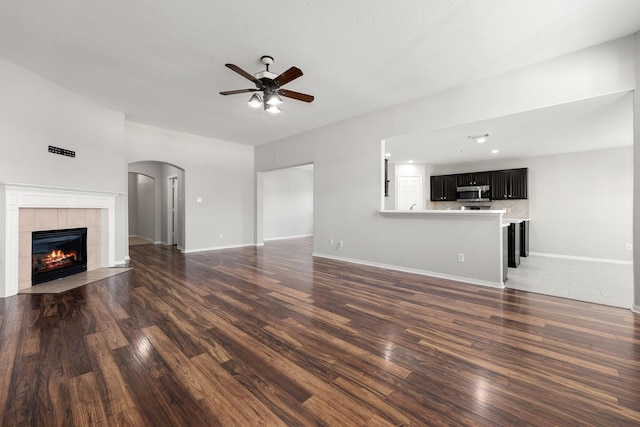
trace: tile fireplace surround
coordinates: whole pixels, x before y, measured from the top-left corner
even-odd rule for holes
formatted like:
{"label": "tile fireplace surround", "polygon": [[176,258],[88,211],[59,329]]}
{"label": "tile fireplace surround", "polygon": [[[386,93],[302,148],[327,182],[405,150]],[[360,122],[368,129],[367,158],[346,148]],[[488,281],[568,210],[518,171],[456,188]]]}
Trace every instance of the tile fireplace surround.
{"label": "tile fireplace surround", "polygon": [[37,231],[60,230],[75,228],[87,228],[86,242],[87,246],[87,271],[95,270],[101,267],[101,235],[102,209],[60,208],[19,208],[19,268],[18,272],[19,284],[19,290],[32,287],[32,234]]}
{"label": "tile fireplace surround", "polygon": [[[20,239],[20,232],[33,231],[24,228],[26,223],[28,229],[32,223],[37,227],[68,228],[70,219],[75,225],[81,219],[89,222],[79,226],[93,226],[94,240],[98,246],[96,254],[89,258],[91,264],[88,268],[110,267],[115,265],[115,200],[118,194],[80,190],[16,184],[4,184],[5,202],[4,271],[1,271],[4,283],[0,283],[0,297],[16,296],[19,287],[25,287],[25,268],[19,260],[26,256],[20,252],[26,250],[25,238]],[[36,225],[37,220],[47,222]]]}

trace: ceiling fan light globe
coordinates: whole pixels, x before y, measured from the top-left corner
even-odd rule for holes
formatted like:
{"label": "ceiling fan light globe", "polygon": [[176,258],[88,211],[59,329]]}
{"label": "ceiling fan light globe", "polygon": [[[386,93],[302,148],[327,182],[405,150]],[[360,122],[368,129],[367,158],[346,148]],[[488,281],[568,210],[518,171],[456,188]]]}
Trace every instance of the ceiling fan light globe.
{"label": "ceiling fan light globe", "polygon": [[267,97],[266,104],[270,106],[277,106],[283,103],[283,101],[281,97],[277,94],[276,93],[272,93]]}
{"label": "ceiling fan light globe", "polygon": [[266,109],[266,111],[272,114],[277,114],[281,113],[281,111],[279,107],[275,105],[268,105]]}
{"label": "ceiling fan light globe", "polygon": [[253,108],[258,108],[262,106],[262,101],[258,95],[254,93],[250,98],[248,102],[249,106]]}

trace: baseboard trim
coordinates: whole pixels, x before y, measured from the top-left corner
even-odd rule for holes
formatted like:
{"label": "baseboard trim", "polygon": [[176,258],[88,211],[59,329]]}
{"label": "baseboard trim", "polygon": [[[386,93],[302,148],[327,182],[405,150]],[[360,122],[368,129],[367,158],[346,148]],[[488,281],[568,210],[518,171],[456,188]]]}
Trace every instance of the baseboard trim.
{"label": "baseboard trim", "polygon": [[640,306],[635,304],[633,304],[631,308],[631,311],[637,314],[640,314]]}
{"label": "baseboard trim", "polygon": [[154,244],[160,243],[155,241],[154,240],[153,238],[149,238],[144,236],[134,235],[129,235],[129,238],[136,238],[147,241]]}
{"label": "baseboard trim", "polygon": [[628,265],[632,265],[633,263],[632,261],[612,259],[598,258],[592,257],[574,256],[568,255],[547,253],[529,252],[529,256],[535,256],[574,260],[587,261],[619,264]]}
{"label": "baseboard trim", "polygon": [[183,253],[187,254],[200,252],[213,251],[221,250],[226,249],[230,249],[251,246],[255,246],[254,242],[248,244],[233,245],[225,246],[211,247],[207,248],[189,249],[188,250],[180,249]]}
{"label": "baseboard trim", "polygon": [[505,283],[480,280],[467,277],[445,274],[431,271],[416,269],[394,265],[365,261],[351,258],[336,256],[313,252],[311,256],[330,259],[368,266],[391,270],[443,279],[455,281],[473,285],[476,285],[501,289],[505,288]]}
{"label": "baseboard trim", "polygon": [[266,238],[263,239],[265,242],[268,241],[282,240],[298,238],[311,237],[314,235],[312,234],[305,234],[301,235],[296,235],[280,237]]}

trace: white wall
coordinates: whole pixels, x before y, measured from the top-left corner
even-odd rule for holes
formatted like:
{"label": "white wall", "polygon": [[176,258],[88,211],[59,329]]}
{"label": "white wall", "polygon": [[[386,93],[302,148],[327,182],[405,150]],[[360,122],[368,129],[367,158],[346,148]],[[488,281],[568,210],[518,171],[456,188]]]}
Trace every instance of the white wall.
{"label": "white wall", "polygon": [[633,147],[622,147],[610,149],[517,159],[496,160],[434,167],[434,174],[444,174],[528,167],[528,198],[530,205],[530,251],[536,253],[631,261],[633,252],[626,250],[625,244],[632,242],[633,166]]}
{"label": "white wall", "polygon": [[[135,222],[136,236],[143,238],[150,241],[155,242],[156,228],[156,196],[155,191],[156,183],[155,179],[146,175],[135,173],[132,177],[135,182],[135,197],[133,200],[136,214],[133,218]],[[132,220],[133,215],[129,215],[130,225]],[[131,203],[129,208],[131,212]]]}
{"label": "white wall", "polygon": [[[634,46],[633,36],[452,89],[400,105],[256,147],[256,171],[263,171],[299,164],[314,163],[314,252],[319,255],[336,256],[368,262],[392,264],[402,267],[410,263],[405,259],[419,252],[422,257],[417,268],[458,276],[464,275],[463,267],[458,264],[435,264],[432,255],[442,250],[442,240],[428,238],[429,231],[438,232],[428,219],[384,218],[377,212],[382,204],[382,187],[381,140],[390,137],[456,125],[629,89],[635,87]],[[476,242],[464,267],[470,263],[481,269],[483,264],[492,262],[492,250]],[[329,238],[344,240],[345,246],[338,255],[328,244]],[[447,247],[447,259],[455,257],[456,247]]]}
{"label": "white wall", "polygon": [[308,235],[313,235],[313,165],[290,168],[263,173],[263,200],[264,236],[265,240]]}
{"label": "white wall", "polygon": [[[172,164],[184,169],[184,221],[185,225],[184,238],[184,248],[186,252],[243,245],[254,244],[254,204],[253,147],[134,123],[126,123],[125,133],[126,143],[126,162],[131,163],[145,161],[154,161]],[[202,197],[202,204],[196,201],[197,197]],[[218,238],[221,232],[224,238]]]}
{"label": "white wall", "polygon": [[[110,111],[10,63],[0,59],[0,138],[2,149],[0,160],[0,182],[116,193],[115,224],[116,231],[115,252],[116,262],[123,262],[128,254],[127,237],[127,173],[124,158],[124,114]],[[75,158],[48,153],[48,144],[75,151]],[[4,218],[6,208],[3,196],[0,200],[0,213]],[[4,249],[0,249],[0,270],[4,270]],[[4,240],[4,225],[0,237]]]}
{"label": "white wall", "polygon": [[[634,115],[634,180],[633,215],[634,224],[640,224],[640,113],[638,110],[640,107],[640,81],[640,32],[635,34],[635,66],[636,72],[635,76],[634,107],[635,108]],[[635,251],[634,260],[634,298],[633,311],[640,313],[640,249],[640,227],[634,227],[633,242],[633,246]]]}
{"label": "white wall", "polygon": [[128,172],[128,216],[129,236],[137,236],[137,185],[136,173]]}
{"label": "white wall", "polygon": [[[162,214],[161,197],[161,183],[162,179],[161,164],[156,162],[138,162],[128,165],[129,177],[133,174],[133,178],[135,181],[135,197],[132,201],[132,196],[129,195],[130,204],[129,209],[129,234],[132,235],[132,226],[131,221],[135,222],[134,226],[136,230],[136,234],[155,242],[161,242],[161,223],[160,218]],[[141,188],[139,184],[139,177],[136,175],[144,175],[153,179],[153,185]],[[143,222],[148,222],[152,219],[153,230],[149,229],[144,235],[137,225]],[[145,200],[153,205],[145,208],[141,219],[139,214],[141,200]],[[134,209],[136,214],[132,221],[131,219]],[[150,194],[140,195],[141,191],[147,192]],[[131,206],[131,202],[135,203],[135,206]],[[146,227],[151,227],[148,223]]]}
{"label": "white wall", "polygon": [[[69,188],[98,190],[126,194],[126,168],[122,161],[124,150],[124,114],[107,110],[7,62],[0,59],[0,136],[4,153],[0,157],[0,181],[28,184],[55,186]],[[48,144],[75,151],[77,156],[73,158],[48,153]]]}

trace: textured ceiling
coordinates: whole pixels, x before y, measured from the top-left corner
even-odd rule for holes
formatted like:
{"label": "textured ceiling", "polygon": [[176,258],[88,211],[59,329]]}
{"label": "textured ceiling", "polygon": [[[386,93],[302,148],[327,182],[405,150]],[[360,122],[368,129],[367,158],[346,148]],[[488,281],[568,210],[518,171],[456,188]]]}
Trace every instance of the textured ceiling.
{"label": "textured ceiling", "polygon": [[[125,113],[128,120],[241,143],[256,145],[433,93],[438,91],[640,31],[640,0],[352,0],[348,1],[256,0],[213,1],[209,0],[103,1],[60,0],[1,0],[0,5],[0,56],[107,108]],[[279,73],[295,65],[302,69],[305,75],[287,85],[287,89],[316,95],[312,104],[286,99],[282,114],[274,116],[247,107],[248,94],[221,97],[218,91],[248,88],[253,84],[223,66],[229,61],[252,73],[264,69],[258,58],[266,53],[276,59],[271,71]]]}

